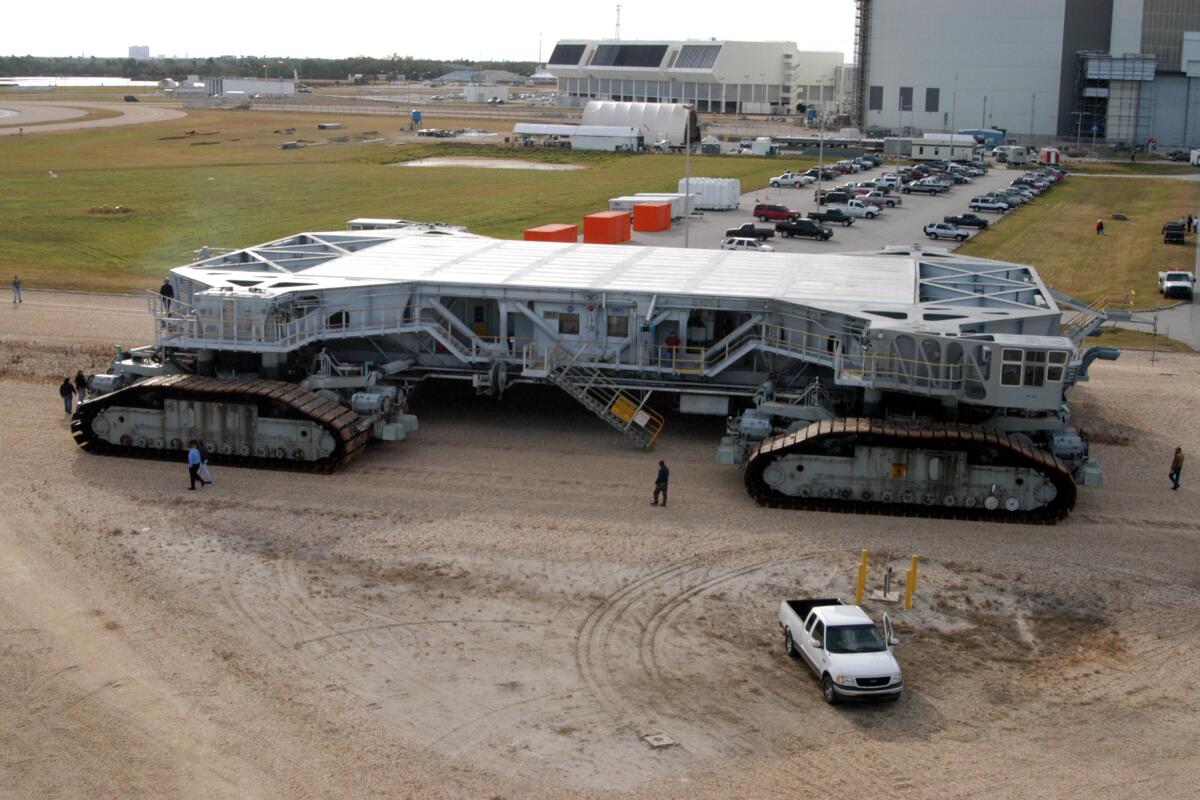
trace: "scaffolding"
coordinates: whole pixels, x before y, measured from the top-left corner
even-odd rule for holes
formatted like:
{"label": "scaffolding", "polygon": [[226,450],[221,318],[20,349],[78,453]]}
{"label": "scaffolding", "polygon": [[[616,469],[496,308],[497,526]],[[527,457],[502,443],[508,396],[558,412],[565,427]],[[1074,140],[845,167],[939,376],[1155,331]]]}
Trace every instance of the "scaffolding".
{"label": "scaffolding", "polygon": [[1154,55],[1138,54],[1115,56],[1103,51],[1081,51],[1076,54],[1076,96],[1077,138],[1092,136],[1110,145],[1137,148],[1144,143],[1150,132],[1154,103],[1154,83],[1158,61]]}

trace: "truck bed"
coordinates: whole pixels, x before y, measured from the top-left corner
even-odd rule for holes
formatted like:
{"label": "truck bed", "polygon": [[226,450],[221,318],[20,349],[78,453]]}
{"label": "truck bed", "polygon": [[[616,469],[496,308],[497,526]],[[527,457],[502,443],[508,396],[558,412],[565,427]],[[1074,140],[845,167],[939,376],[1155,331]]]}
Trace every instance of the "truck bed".
{"label": "truck bed", "polygon": [[786,604],[798,618],[802,625],[812,608],[831,605],[843,605],[842,601],[837,598],[811,598],[809,599],[803,599],[785,600]]}

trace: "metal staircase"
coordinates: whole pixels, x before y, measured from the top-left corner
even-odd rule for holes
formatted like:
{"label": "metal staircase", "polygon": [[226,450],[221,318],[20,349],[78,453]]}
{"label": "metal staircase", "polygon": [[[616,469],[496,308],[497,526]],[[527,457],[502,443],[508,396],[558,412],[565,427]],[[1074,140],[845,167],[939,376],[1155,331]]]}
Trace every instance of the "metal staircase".
{"label": "metal staircase", "polygon": [[662,416],[644,405],[650,396],[647,391],[640,401],[620,388],[597,369],[579,365],[564,351],[558,350],[554,355],[568,357],[560,362],[555,359],[547,377],[554,383],[611,426],[625,435],[643,449],[651,449],[663,428],[665,422]]}

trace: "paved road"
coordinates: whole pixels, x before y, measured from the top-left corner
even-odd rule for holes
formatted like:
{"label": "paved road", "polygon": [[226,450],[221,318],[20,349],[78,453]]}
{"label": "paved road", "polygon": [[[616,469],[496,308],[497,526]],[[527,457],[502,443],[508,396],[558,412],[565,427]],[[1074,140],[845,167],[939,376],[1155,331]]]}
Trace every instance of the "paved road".
{"label": "paved road", "polygon": [[[902,205],[886,211],[874,220],[857,219],[851,227],[833,226],[834,236],[830,241],[822,242],[809,239],[785,239],[777,237],[768,242],[779,252],[847,252],[875,250],[886,246],[918,243],[933,246],[933,242],[924,236],[922,229],[928,222],[939,221],[945,216],[969,211],[967,204],[970,198],[1007,184],[1019,173],[1002,169],[995,169],[970,184],[958,186],[946,193],[935,197],[920,194],[900,195]],[[686,236],[690,247],[707,248],[718,247],[726,229],[752,220],[750,213],[757,202],[781,203],[805,214],[817,208],[814,198],[815,184],[800,189],[764,187],[742,194],[740,209],[733,211],[706,211],[701,219],[690,220]],[[669,231],[658,233],[634,233],[634,242],[651,245],[683,247],[685,238],[684,225],[676,225]],[[891,171],[892,167],[885,167],[832,181],[839,184],[853,179],[864,180]],[[957,245],[954,241],[943,240],[935,246],[952,249]],[[787,158],[779,158],[780,173],[786,168]],[[991,221],[996,215],[983,213]],[[826,188],[834,188],[827,181]]]}
{"label": "paved road", "polygon": [[[72,101],[69,105],[57,105],[39,101],[17,101],[1,100],[0,109],[16,113],[2,117],[4,127],[0,127],[0,135],[18,135],[24,127],[23,136],[47,132],[100,127],[108,127],[159,122],[180,118],[186,115],[184,111],[152,104]],[[89,120],[78,120],[93,110],[109,110],[119,112],[120,116]]]}

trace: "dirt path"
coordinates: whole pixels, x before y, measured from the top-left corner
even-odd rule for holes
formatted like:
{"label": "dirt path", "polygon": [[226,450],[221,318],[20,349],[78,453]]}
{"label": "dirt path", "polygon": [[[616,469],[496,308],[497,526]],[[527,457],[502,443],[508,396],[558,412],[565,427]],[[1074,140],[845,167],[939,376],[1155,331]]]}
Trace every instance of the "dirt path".
{"label": "dirt path", "polygon": [[[515,390],[499,405],[448,390],[428,392],[416,407],[423,428],[406,442],[372,447],[364,458],[334,477],[217,469],[215,488],[189,493],[183,466],[87,456],[74,450],[53,387],[35,383],[36,370],[0,386],[11,424],[1,429],[0,481],[9,510],[0,529],[0,766],[16,796],[352,796],[766,798],[818,792],[828,796],[1117,798],[1186,795],[1200,777],[1196,650],[1200,645],[1200,577],[1195,482],[1171,493],[1164,474],[1172,446],[1200,453],[1200,437],[1182,410],[1200,403],[1200,357],[1130,355],[1096,366],[1075,405],[1107,474],[1104,489],[1086,489],[1070,522],[1053,528],[780,512],[754,507],[734,470],[712,463],[722,421],[673,417],[656,453],[644,454],[554,394]],[[773,615],[782,596],[847,593],[860,546],[874,554],[872,581],[918,552],[924,568],[917,610],[896,612],[908,694],[896,705],[827,708],[801,666],[782,655]],[[4,318],[0,355],[27,348],[60,372],[53,319],[68,296],[46,295],[44,304]],[[98,298],[70,311],[83,325],[137,324],[125,300]],[[649,508],[647,491],[658,457],[672,465],[671,508]],[[679,745],[651,751],[640,737],[663,732]]]}

